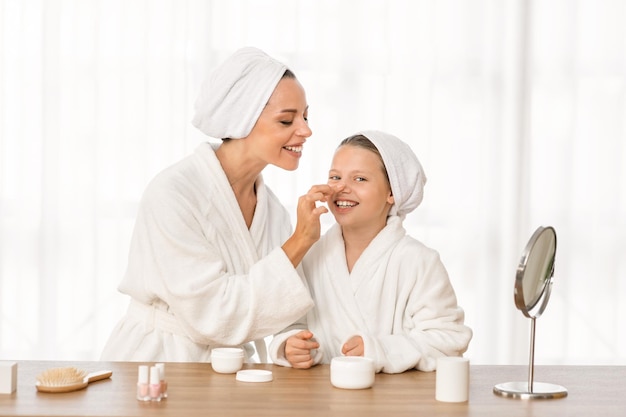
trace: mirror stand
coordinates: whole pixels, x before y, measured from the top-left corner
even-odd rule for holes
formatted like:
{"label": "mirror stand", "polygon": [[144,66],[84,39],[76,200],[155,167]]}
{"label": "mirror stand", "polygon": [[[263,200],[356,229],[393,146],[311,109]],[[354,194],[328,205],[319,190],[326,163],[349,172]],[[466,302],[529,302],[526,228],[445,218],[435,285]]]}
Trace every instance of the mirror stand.
{"label": "mirror stand", "polygon": [[516,274],[514,293],[515,305],[527,317],[531,319],[530,347],[528,382],[510,382],[494,385],[493,392],[504,397],[526,399],[541,398],[545,399],[560,398],[567,396],[567,390],[562,386],[546,383],[534,382],[534,365],[536,320],[544,311],[550,297],[556,249],[556,233],[554,228],[540,226],[531,237],[523,252]]}
{"label": "mirror stand", "polygon": [[536,317],[531,317],[530,350],[528,378],[528,382],[508,382],[495,385],[493,389],[494,393],[505,397],[521,399],[546,399],[559,398],[567,396],[567,389],[559,385],[540,382],[534,382],[534,361],[535,337]]}

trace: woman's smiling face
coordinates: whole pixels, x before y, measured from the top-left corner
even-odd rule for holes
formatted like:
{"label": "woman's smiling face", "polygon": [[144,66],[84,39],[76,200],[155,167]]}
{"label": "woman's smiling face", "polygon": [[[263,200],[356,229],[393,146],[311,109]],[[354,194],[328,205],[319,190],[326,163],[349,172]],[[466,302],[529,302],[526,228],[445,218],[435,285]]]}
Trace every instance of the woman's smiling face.
{"label": "woman's smiling face", "polygon": [[256,154],[257,158],[267,164],[271,164],[287,170],[295,170],[298,166],[304,144],[306,140],[312,133],[308,125],[308,107],[304,89],[296,78],[283,78],[278,84],[250,134],[246,139],[250,143],[254,143],[254,147],[249,150]]}
{"label": "woman's smiling face", "polygon": [[336,150],[329,173],[328,185],[343,184],[345,188],[340,192],[335,194],[328,205],[337,222],[343,227],[351,227],[374,226],[384,227],[388,213],[394,201],[389,183],[385,173],[383,164],[379,156],[373,152],[358,146],[344,145]]}

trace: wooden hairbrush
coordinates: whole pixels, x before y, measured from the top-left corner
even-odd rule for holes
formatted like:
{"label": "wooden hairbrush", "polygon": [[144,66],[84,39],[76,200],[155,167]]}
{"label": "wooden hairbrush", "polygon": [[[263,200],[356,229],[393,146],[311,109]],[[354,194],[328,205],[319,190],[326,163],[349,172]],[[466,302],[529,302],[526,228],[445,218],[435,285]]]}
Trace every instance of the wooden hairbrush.
{"label": "wooden hairbrush", "polygon": [[67,392],[79,390],[87,387],[89,383],[108,378],[112,375],[112,371],[106,370],[88,373],[87,371],[73,367],[61,367],[59,368],[51,368],[46,370],[37,376],[35,385],[38,391],[42,392],[57,393]]}

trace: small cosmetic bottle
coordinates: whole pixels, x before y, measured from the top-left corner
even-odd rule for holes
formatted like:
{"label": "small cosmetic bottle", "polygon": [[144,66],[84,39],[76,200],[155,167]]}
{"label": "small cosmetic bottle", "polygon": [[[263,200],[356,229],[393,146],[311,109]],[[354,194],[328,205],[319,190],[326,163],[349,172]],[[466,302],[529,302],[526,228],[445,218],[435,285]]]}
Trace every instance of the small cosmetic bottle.
{"label": "small cosmetic bottle", "polygon": [[161,401],[162,397],[161,393],[160,376],[159,369],[155,366],[151,366],[149,376],[150,381],[149,388],[149,395],[151,401]]}
{"label": "small cosmetic bottle", "polygon": [[141,364],[138,368],[137,396],[137,400],[142,401],[150,401],[151,399],[149,389],[149,367]]}
{"label": "small cosmetic bottle", "polygon": [[165,364],[163,363],[158,363],[154,365],[159,369],[160,380],[161,394],[163,399],[167,398],[168,394],[167,395],[168,386],[167,382],[165,378]]}

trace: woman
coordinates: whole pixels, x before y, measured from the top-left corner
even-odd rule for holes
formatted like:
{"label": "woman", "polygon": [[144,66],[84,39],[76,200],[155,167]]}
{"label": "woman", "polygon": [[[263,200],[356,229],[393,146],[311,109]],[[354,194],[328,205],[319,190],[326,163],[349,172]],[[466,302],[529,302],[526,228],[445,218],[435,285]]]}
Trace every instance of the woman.
{"label": "woman", "polygon": [[328,205],[337,222],[307,253],[302,264],[315,304],[304,320],[274,338],[270,346],[271,357],[275,363],[300,368],[308,368],[317,363],[329,363],[333,357],[342,355],[371,357],[374,361],[377,372],[398,373],[411,369],[430,371],[435,369],[437,356],[457,356],[465,352],[472,335],[471,330],[463,324],[464,314],[457,301],[445,268],[437,252],[406,234],[402,224],[403,218],[421,203],[426,179],[420,163],[409,146],[394,136],[379,131],[366,131],[344,139],[336,150],[327,182],[334,187],[342,186],[330,197]]}
{"label": "woman", "polygon": [[249,360],[255,351],[247,342],[258,340],[259,359],[264,361],[265,349],[263,338],[283,328],[305,313],[313,304],[305,285],[296,270],[305,253],[320,236],[319,217],[327,209],[316,206],[316,201],[324,201],[331,191],[329,186],[314,187],[298,201],[296,229],[292,235],[287,212],[263,181],[261,172],[269,164],[291,171],[297,168],[306,140],[312,133],[307,120],[308,109],[305,92],[293,73],[283,64],[255,48],[244,48],[237,51],[212,73],[203,86],[197,101],[193,124],[209,137],[224,139],[218,144],[203,143],[189,156],[158,174],[148,186],[142,198],[131,243],[127,271],[118,289],[131,297],[128,311],[112,332],[102,354],[102,360],[139,361],[209,361],[211,348],[217,346],[245,346]]}

